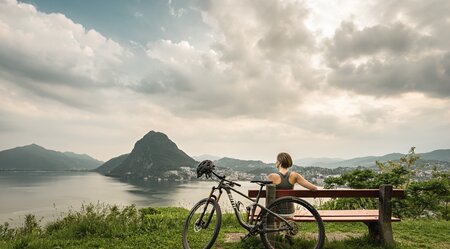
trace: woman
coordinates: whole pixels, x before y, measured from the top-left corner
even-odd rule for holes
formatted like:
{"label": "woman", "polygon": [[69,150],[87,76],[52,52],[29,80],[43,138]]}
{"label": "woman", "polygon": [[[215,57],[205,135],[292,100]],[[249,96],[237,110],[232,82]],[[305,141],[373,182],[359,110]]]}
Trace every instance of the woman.
{"label": "woman", "polygon": [[289,169],[292,165],[292,160],[291,156],[287,153],[282,152],[278,154],[277,159],[275,166],[277,167],[278,171],[277,173],[272,173],[267,178],[275,184],[277,189],[293,189],[295,182],[302,186],[308,189],[313,190],[317,190],[317,186],[314,185],[309,182],[302,176],[296,172],[289,171]]}
{"label": "woman", "polygon": [[[275,184],[277,189],[293,189],[295,182],[306,188],[312,190],[317,190],[317,187],[309,182],[302,176],[296,172],[292,172],[288,170],[292,165],[292,160],[291,156],[287,153],[282,152],[278,154],[277,159],[275,166],[277,167],[278,171],[277,173],[273,173],[268,176],[269,181],[271,181]],[[280,215],[288,217],[292,217],[295,212],[295,208],[293,204],[289,205],[285,202],[286,206],[281,204],[273,208],[272,211]]]}

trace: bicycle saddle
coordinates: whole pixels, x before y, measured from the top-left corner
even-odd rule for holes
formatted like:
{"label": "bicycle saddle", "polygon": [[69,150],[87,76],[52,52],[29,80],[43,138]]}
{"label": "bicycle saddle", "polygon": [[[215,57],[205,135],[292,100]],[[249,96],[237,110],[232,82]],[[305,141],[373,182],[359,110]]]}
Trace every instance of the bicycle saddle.
{"label": "bicycle saddle", "polygon": [[272,181],[268,181],[256,180],[252,180],[251,183],[257,183],[265,185],[268,184],[272,184],[273,182]]}

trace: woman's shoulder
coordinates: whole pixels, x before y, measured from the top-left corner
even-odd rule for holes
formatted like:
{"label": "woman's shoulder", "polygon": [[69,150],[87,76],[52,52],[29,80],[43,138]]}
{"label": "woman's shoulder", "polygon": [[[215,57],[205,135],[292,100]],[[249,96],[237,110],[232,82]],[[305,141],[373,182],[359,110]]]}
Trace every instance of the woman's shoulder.
{"label": "woman's shoulder", "polygon": [[296,177],[301,177],[301,174],[297,173],[299,172],[291,171],[290,176],[293,177],[298,178]]}

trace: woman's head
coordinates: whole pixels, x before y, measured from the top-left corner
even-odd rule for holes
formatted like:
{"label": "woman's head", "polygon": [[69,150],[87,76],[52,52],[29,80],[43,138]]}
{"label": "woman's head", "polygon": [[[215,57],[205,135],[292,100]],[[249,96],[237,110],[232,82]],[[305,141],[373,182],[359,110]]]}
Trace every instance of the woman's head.
{"label": "woman's head", "polygon": [[277,168],[279,167],[286,168],[286,169],[292,166],[292,160],[291,156],[288,153],[282,152],[278,154],[277,158],[277,162],[276,164]]}

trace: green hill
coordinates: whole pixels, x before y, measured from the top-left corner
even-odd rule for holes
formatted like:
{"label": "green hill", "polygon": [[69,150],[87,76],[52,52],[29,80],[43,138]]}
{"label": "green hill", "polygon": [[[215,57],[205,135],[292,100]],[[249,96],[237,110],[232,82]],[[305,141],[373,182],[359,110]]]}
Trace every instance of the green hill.
{"label": "green hill", "polygon": [[82,155],[71,152],[63,152],[65,153],[45,149],[45,148],[35,144],[24,146],[6,150],[0,152],[0,170],[12,170],[35,171],[53,171],[76,170],[91,170],[96,168],[103,163],[85,154]]}
{"label": "green hill", "polygon": [[111,159],[106,162],[99,167],[94,170],[102,174],[110,174],[112,170],[113,170],[119,166],[129,155],[130,154],[124,154],[117,157]]}
{"label": "green hill", "polygon": [[450,162],[450,149],[443,149],[439,150],[436,150],[431,152],[418,154],[419,155],[421,159],[428,160],[445,161]]}
{"label": "green hill", "polygon": [[[151,131],[138,141],[137,141],[131,153],[126,156],[124,155],[109,161],[111,169],[106,174],[121,177],[126,176],[136,178],[140,178],[150,176],[159,176],[163,174],[167,171],[179,169],[181,167],[193,167],[197,165],[197,162],[177,147],[177,145],[164,134],[160,132]],[[99,172],[105,172],[104,169],[108,167],[104,164],[99,168]]]}

